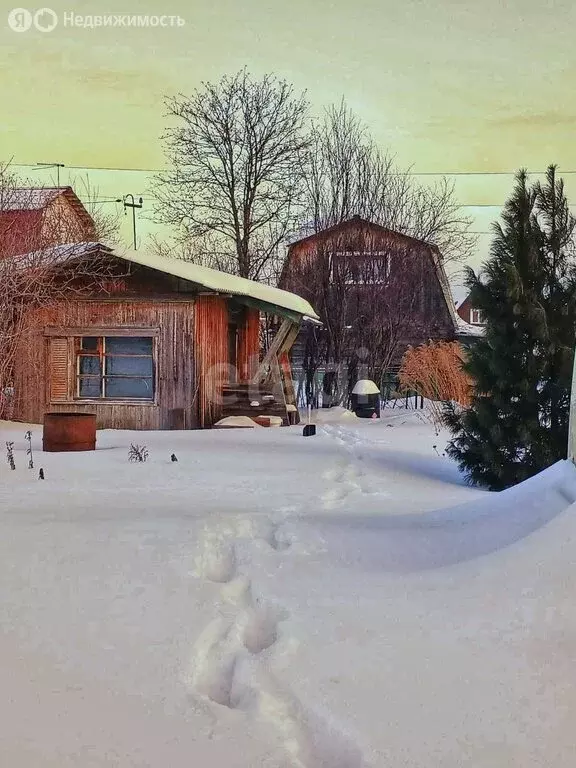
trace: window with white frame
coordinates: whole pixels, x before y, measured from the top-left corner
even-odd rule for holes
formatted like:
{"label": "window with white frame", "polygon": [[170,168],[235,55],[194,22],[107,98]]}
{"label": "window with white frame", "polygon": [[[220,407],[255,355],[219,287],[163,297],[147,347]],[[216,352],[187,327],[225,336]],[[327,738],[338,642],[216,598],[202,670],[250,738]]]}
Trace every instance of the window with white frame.
{"label": "window with white frame", "polygon": [[387,284],[390,274],[390,262],[389,253],[382,251],[366,252],[342,251],[333,253],[332,268],[332,277],[334,281],[340,276],[346,284],[357,285],[364,285]]}
{"label": "window with white frame", "polygon": [[471,309],[470,320],[471,324],[476,325],[482,325],[485,323],[483,310],[477,309]]}
{"label": "window with white frame", "polygon": [[154,341],[153,337],[127,336],[85,336],[77,338],[76,367],[76,399],[134,400],[153,401],[155,396],[154,355]]}

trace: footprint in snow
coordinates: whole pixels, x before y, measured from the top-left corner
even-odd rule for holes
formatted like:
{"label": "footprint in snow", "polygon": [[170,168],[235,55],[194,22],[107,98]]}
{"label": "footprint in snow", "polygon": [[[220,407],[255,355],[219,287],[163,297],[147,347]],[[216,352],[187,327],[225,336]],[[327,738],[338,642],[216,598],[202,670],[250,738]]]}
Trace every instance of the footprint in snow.
{"label": "footprint in snow", "polygon": [[279,524],[270,521],[270,522],[263,531],[261,538],[268,543],[271,548],[277,551],[284,551],[290,547],[292,542],[290,540],[281,530]]}
{"label": "footprint in snow", "polygon": [[339,485],[330,489],[323,494],[321,498],[323,505],[325,509],[332,509],[340,503],[342,503],[349,494],[349,490],[342,485]]}
{"label": "footprint in snow", "polygon": [[279,615],[277,609],[266,605],[258,604],[249,608],[240,619],[239,624],[241,630],[244,647],[252,654],[258,654],[272,646],[278,640],[278,635]]}
{"label": "footprint in snow", "polygon": [[268,673],[260,674],[258,685],[258,708],[260,716],[274,727],[280,736],[286,751],[296,765],[308,768],[367,768],[362,753],[357,744],[339,727],[328,716],[324,716],[303,704],[293,693],[283,686]]}
{"label": "footprint in snow", "polygon": [[222,706],[232,708],[236,705],[233,696],[234,678],[238,657],[230,643],[230,636],[233,626],[230,622],[223,618],[218,618],[209,624],[202,633],[195,644],[188,682],[196,694]]}
{"label": "footprint in snow", "polygon": [[232,543],[218,540],[207,541],[202,562],[202,572],[204,577],[209,580],[218,583],[226,583],[231,581],[235,577],[237,567],[235,547]]}
{"label": "footprint in snow", "polygon": [[221,595],[224,600],[242,609],[251,607],[253,603],[251,580],[244,576],[239,576],[224,584],[221,591]]}

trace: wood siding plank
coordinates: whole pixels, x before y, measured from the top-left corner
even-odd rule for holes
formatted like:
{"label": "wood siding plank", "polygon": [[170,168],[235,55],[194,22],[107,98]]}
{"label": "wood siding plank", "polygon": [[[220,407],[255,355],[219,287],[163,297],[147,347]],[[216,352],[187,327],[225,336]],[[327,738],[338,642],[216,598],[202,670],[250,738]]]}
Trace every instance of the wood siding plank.
{"label": "wood siding plank", "polygon": [[248,308],[246,312],[244,324],[239,328],[238,365],[238,375],[239,381],[250,381],[257,371],[259,363],[260,339],[260,314],[259,310]]}

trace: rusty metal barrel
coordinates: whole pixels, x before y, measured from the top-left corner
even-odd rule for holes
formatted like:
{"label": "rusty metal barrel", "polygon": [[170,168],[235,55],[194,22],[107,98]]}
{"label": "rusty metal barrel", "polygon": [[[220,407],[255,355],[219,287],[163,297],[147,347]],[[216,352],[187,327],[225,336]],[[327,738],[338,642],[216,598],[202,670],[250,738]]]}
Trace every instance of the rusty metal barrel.
{"label": "rusty metal barrel", "polygon": [[48,452],[59,452],[88,451],[95,450],[96,444],[96,414],[66,412],[62,413],[48,413],[44,414],[43,438],[43,451]]}

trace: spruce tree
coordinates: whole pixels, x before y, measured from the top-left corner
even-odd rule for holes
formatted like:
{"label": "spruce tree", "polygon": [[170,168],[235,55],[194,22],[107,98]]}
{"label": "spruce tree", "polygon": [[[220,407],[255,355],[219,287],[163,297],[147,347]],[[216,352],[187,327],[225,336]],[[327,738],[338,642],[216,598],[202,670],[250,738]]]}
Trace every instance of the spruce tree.
{"label": "spruce tree", "polygon": [[497,224],[489,258],[479,276],[469,269],[467,280],[473,306],[483,311],[485,322],[485,335],[470,347],[465,366],[475,383],[471,406],[464,410],[448,409],[445,420],[454,435],[446,451],[458,463],[470,482],[495,490],[501,490],[528,478],[566,456],[570,392],[576,321],[575,300],[576,284],[573,256],[573,238],[575,222],[569,211],[562,180],[557,180],[555,166],[549,166],[544,184],[529,185],[526,172],[518,172],[513,193],[504,208],[501,224]]}

